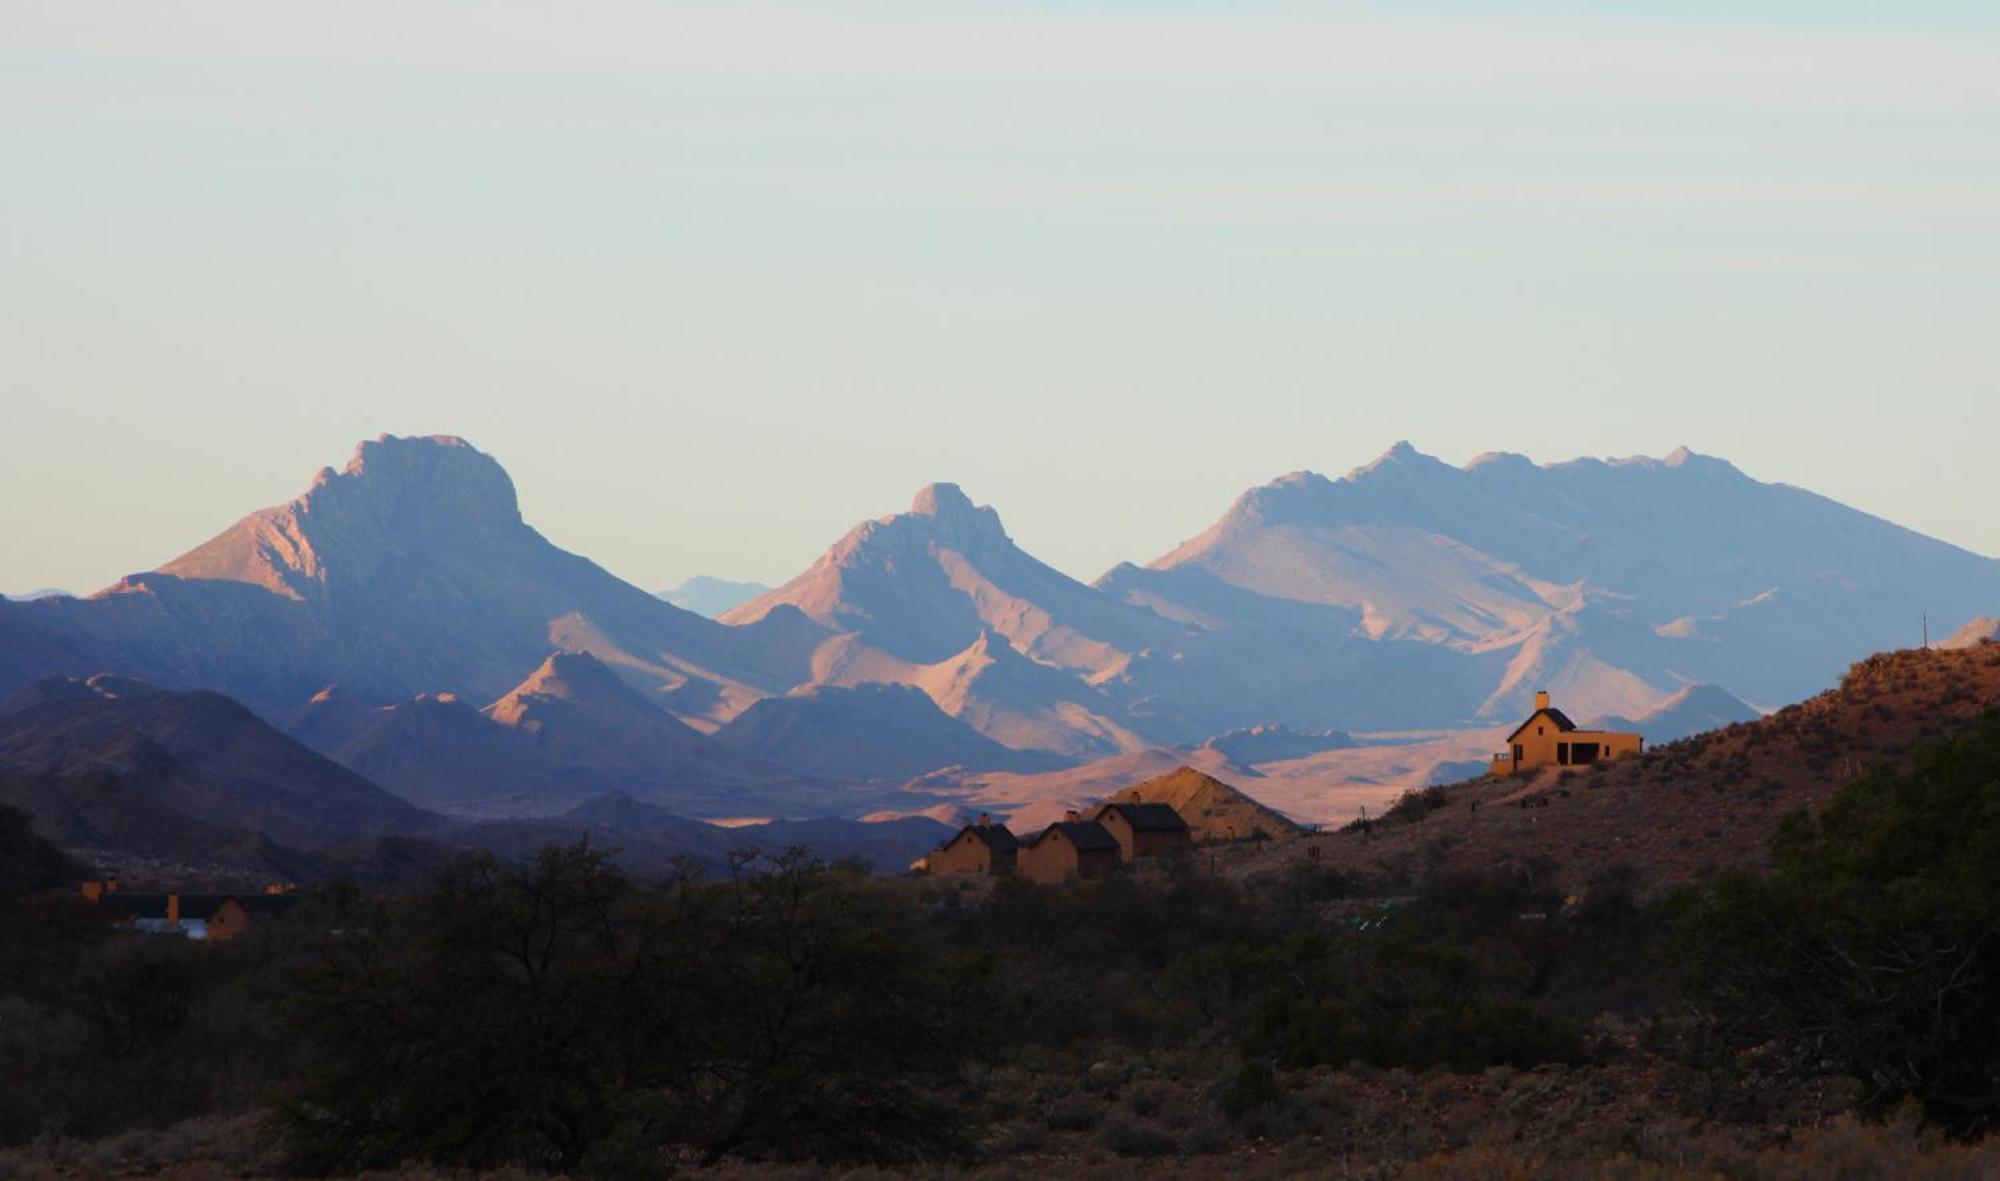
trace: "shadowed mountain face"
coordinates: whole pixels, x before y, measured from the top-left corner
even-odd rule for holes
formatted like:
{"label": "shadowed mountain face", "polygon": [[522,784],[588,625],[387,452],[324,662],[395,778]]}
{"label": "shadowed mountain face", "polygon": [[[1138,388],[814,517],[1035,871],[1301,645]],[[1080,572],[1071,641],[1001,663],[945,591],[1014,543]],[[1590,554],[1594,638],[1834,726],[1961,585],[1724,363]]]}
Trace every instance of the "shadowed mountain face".
{"label": "shadowed mountain face", "polygon": [[922,690],[909,685],[865,684],[852,687],[823,686],[760,701],[716,733],[719,742],[763,759],[809,772],[854,779],[884,779],[900,782],[946,766],[985,771],[1038,771],[1062,765],[1054,758],[1008,748],[942,711]]}
{"label": "shadowed mountain face", "polygon": [[[173,692],[154,690],[120,678],[44,683],[11,699],[0,715],[0,771],[22,779],[67,780],[99,785],[69,799],[81,807],[120,793],[145,805],[120,805],[128,826],[155,814],[174,817],[172,825],[259,834],[281,843],[305,845],[435,830],[441,821],[276,731],[236,702],[209,691]],[[52,827],[56,821],[26,798],[12,800]]]}
{"label": "shadowed mountain face", "polygon": [[1717,685],[1693,685],[1681,690],[1659,708],[1636,719],[1612,715],[1596,719],[1591,724],[1593,728],[1642,733],[1648,744],[1659,745],[1742,722],[1754,721],[1763,715]]}
{"label": "shadowed mountain face", "polygon": [[216,687],[272,717],[290,711],[330,682],[377,704],[442,690],[488,701],[510,689],[554,648],[596,652],[625,677],[685,717],[720,719],[768,692],[781,692],[803,679],[817,628],[787,612],[756,628],[727,628],[662,601],[547,541],[521,520],[511,480],[495,461],[457,438],[383,438],[362,444],[343,472],[325,468],[301,498],[253,515],[155,572],[135,575],[90,598],[0,604],[0,692],[50,672],[80,675],[110,667],[166,685]]}
{"label": "shadowed mountain face", "polygon": [[10,807],[0,806],[0,898],[12,899],[35,892],[69,887],[85,875],[85,870],[64,854],[60,848],[34,831],[26,814]]}
{"label": "shadowed mountain face", "polygon": [[[233,701],[208,691],[166,691],[112,676],[42,682],[0,704],[0,804],[24,811],[41,837],[127,876],[257,887],[269,881],[322,881],[340,877],[390,887],[419,882],[469,847],[523,856],[547,842],[590,838],[619,851],[624,863],[643,870],[665,870],[677,855],[720,866],[732,850],[750,848],[773,854],[801,844],[830,859],[857,855],[893,872],[950,830],[925,818],[882,825],[835,819],[786,820],[726,828],[689,819],[621,792],[574,803],[578,795],[609,782],[649,783],[663,765],[679,787],[664,797],[702,803],[687,783],[714,784],[716,806],[738,814],[772,788],[741,770],[763,766],[665,717],[587,656],[553,660],[484,714],[444,696],[382,711],[409,756],[430,767],[454,761],[456,772],[442,778],[444,793],[503,789],[526,782],[569,797],[531,800],[562,816],[453,823],[411,805],[280,733]],[[675,769],[656,751],[640,749],[637,772],[615,762],[664,733],[727,769]],[[607,735],[619,739],[615,750],[591,751]]]}
{"label": "shadowed mountain face", "polygon": [[1252,764],[1300,759],[1332,750],[1351,748],[1356,744],[1352,736],[1340,731],[1316,732],[1299,732],[1281,724],[1237,729],[1211,738],[1202,745],[1237,763]]}
{"label": "shadowed mountain face", "polygon": [[353,710],[339,693],[323,693],[293,722],[296,732],[312,736],[325,753],[406,798],[444,811],[476,815],[548,815],[573,806],[580,800],[615,792],[698,816],[735,816],[750,812],[834,812],[856,807],[842,783],[781,768],[694,730],[649,701],[596,658],[580,653],[556,653],[547,658],[528,678],[482,710],[450,694],[424,695],[399,705]]}

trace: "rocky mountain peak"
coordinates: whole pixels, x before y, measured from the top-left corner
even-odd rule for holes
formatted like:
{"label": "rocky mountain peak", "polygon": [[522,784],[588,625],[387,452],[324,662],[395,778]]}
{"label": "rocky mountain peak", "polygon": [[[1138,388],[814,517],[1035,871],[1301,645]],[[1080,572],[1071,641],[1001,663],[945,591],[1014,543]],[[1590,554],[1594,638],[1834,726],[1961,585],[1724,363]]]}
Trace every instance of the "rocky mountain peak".
{"label": "rocky mountain peak", "polygon": [[1006,535],[996,510],[989,506],[976,506],[956,483],[941,482],[928,485],[919,490],[912,502],[911,516],[930,518],[942,539],[958,549],[981,542],[1006,541]]}
{"label": "rocky mountain peak", "polygon": [[398,555],[426,555],[474,550],[524,533],[513,483],[497,462],[455,436],[408,438],[385,435],[361,444],[343,471],[323,468],[307,492],[287,504],[254,513],[201,546],[162,566],[160,572],[184,579],[248,582],[295,599],[312,600],[334,583],[361,584]]}
{"label": "rocky mountain peak", "polygon": [[1435,457],[1419,451],[1407,439],[1397,442],[1371,462],[1350,471],[1344,480],[1350,484],[1371,476],[1414,473],[1431,469],[1455,470]]}
{"label": "rocky mountain peak", "polygon": [[1517,472],[1533,472],[1537,466],[1526,456],[1515,452],[1497,451],[1485,451],[1474,457],[1464,465],[1465,471],[1476,471],[1482,469],[1503,470]]}
{"label": "rocky mountain peak", "polygon": [[457,531],[514,527],[521,522],[516,492],[511,479],[499,463],[458,436],[398,437],[386,434],[360,444],[340,474],[325,468],[299,505],[310,517],[363,515],[400,529],[426,532],[439,527]]}
{"label": "rocky mountain peak", "polygon": [[977,511],[972,502],[957,484],[948,482],[930,483],[919,490],[913,500],[911,513],[942,518],[950,516],[969,515]]}

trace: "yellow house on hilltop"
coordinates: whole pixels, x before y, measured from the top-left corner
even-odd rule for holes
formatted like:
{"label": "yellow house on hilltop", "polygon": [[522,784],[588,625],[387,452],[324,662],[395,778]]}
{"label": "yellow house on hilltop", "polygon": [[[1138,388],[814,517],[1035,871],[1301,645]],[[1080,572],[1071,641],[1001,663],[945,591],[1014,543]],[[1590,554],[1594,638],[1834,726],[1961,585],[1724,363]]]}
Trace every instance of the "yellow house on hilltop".
{"label": "yellow house on hilltop", "polygon": [[1549,692],[1536,693],[1535,712],[1508,737],[1509,750],[1493,755],[1491,769],[1494,774],[1509,775],[1550,765],[1580,766],[1641,753],[1643,749],[1643,736],[1637,733],[1581,730],[1560,710],[1551,706]]}

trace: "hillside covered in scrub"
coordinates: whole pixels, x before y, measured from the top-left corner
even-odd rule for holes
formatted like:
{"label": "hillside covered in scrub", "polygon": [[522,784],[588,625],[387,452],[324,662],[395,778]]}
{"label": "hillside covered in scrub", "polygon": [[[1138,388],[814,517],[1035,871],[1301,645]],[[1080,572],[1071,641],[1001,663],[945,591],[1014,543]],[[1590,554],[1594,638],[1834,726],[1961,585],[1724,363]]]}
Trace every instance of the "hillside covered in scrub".
{"label": "hillside covered in scrub", "polygon": [[[1859,665],[1840,691],[1794,712],[1607,769],[1612,785],[1515,784],[1513,793],[1571,790],[1544,808],[1493,798],[1478,819],[1559,817],[1566,802],[1659,792],[1672,774],[1753,775],[1781,737],[1800,760],[1798,801],[1747,794],[1763,851],[1712,871],[1668,858],[1626,870],[1546,825],[1542,860],[1340,859],[1339,849],[1390,849],[1463,809],[1448,788],[1442,808],[1414,801],[1364,831],[1245,846],[1299,854],[1261,863],[1182,855],[1064,889],[1005,879],[880,879],[800,853],[636,880],[590,847],[553,847],[521,865],[470,855],[406,898],[373,898],[340,886],[308,890],[285,918],[221,946],[115,932],[63,890],[16,891],[0,910],[0,1142],[0,1164],[24,1175],[376,1175],[462,1169],[508,1177],[787,1176],[848,1164],[922,1176],[1284,1176],[1339,1166],[1394,1177],[1694,1177],[1983,1175],[1998,1159],[1985,1139],[2000,1107],[2000,848],[2000,711],[1975,704],[1996,651],[1955,654],[1896,654]],[[1810,788],[1809,753],[1829,772],[1861,754],[1812,736],[1863,717],[1876,721],[1870,762],[1839,786]],[[1695,799],[1734,799],[1691,777]]]}
{"label": "hillside covered in scrub", "polygon": [[1854,665],[1836,688],[1755,721],[1734,724],[1650,749],[1638,758],[1509,778],[1492,776],[1409,794],[1383,816],[1303,844],[1245,856],[1236,873],[1268,872],[1276,862],[1318,853],[1327,864],[1369,879],[1406,880],[1441,873],[1521,874],[1572,893],[1615,874],[1650,892],[1707,877],[1724,868],[1756,868],[1768,863],[1768,842],[1786,816],[1799,809],[1819,810],[1843,787],[1880,765],[1902,766],[1923,741],[1960,732],[1984,711],[2000,707],[2000,643],[1957,649],[1908,650],[1878,654]]}

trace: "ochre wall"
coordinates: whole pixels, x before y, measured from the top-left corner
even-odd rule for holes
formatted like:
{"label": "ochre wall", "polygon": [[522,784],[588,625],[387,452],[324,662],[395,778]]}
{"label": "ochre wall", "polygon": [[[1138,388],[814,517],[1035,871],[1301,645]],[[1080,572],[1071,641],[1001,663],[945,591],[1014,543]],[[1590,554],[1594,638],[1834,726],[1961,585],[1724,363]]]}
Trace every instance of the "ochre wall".
{"label": "ochre wall", "polygon": [[985,842],[969,831],[964,831],[942,848],[929,855],[929,869],[932,874],[989,873],[992,869],[991,850]]}
{"label": "ochre wall", "polygon": [[1087,815],[1087,819],[1095,820],[1105,828],[1119,844],[1122,861],[1161,855],[1176,849],[1188,847],[1192,842],[1190,832],[1186,829],[1170,832],[1136,832],[1120,811],[1108,806],[1099,806]]}
{"label": "ochre wall", "polygon": [[1559,744],[1569,744],[1573,753],[1577,744],[1598,744],[1597,762],[1640,753],[1643,745],[1642,735],[1635,733],[1579,730],[1564,732],[1547,716],[1537,716],[1512,743],[1521,752],[1513,767],[1516,772],[1551,765],[1583,766],[1573,756],[1569,764],[1562,764],[1559,758]]}
{"label": "ochre wall", "polygon": [[1115,868],[1118,863],[1118,851],[1114,849],[1079,851],[1061,830],[1048,833],[1034,845],[1021,847],[1017,855],[1017,870],[1024,877],[1039,884],[1059,884],[1072,878],[1085,879],[1097,877]]}
{"label": "ochre wall", "polygon": [[1128,861],[1138,856],[1136,834],[1121,813],[1101,807],[1092,811],[1088,817],[1101,825],[1118,843],[1122,859]]}
{"label": "ochre wall", "polygon": [[207,921],[207,938],[211,940],[224,940],[232,938],[246,930],[249,925],[249,915],[234,899],[225,902]]}
{"label": "ochre wall", "polygon": [[1113,830],[1114,834],[1119,840],[1127,859],[1158,856],[1191,845],[1190,833],[1186,830],[1167,832],[1141,832],[1131,834],[1129,846],[1126,835]]}

